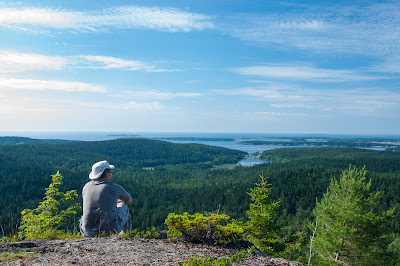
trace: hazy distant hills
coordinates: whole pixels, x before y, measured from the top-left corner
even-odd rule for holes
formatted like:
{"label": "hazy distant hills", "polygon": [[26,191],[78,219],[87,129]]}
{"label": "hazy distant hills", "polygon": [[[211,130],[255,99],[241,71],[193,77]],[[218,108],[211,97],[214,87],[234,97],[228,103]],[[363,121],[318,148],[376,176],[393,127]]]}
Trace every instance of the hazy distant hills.
{"label": "hazy distant hills", "polygon": [[70,140],[50,139],[36,139],[24,137],[8,136],[6,137],[0,137],[0,145],[7,145],[26,144],[59,144],[72,142],[74,142]]}

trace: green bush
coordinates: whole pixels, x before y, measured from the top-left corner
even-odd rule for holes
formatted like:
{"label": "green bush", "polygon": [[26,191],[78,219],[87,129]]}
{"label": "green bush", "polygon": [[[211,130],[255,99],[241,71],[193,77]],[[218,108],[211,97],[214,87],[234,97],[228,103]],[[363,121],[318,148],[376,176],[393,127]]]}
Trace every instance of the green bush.
{"label": "green bush", "polygon": [[255,247],[254,246],[250,247],[250,248],[236,252],[232,257],[228,258],[221,258],[215,259],[208,257],[191,257],[185,258],[186,262],[181,264],[183,266],[196,266],[200,265],[205,266],[224,266],[231,265],[232,263],[242,259],[247,258],[253,256],[253,252],[255,251]]}
{"label": "green bush", "polygon": [[36,254],[32,252],[27,252],[24,248],[24,250],[18,252],[12,251],[1,251],[0,254],[0,263],[1,265],[10,263],[17,260],[24,260],[28,258],[28,257],[32,257]]}
{"label": "green bush", "polygon": [[156,229],[155,227],[150,227],[152,228],[149,228],[145,231],[139,231],[136,229],[130,231],[119,236],[122,238],[157,238],[161,235],[160,234]]}
{"label": "green bush", "polygon": [[11,236],[13,237],[9,237],[5,236],[0,238],[0,242],[13,242],[20,241],[21,239],[17,237],[19,236],[15,235]]}
{"label": "green bush", "polygon": [[168,235],[178,235],[182,236],[184,240],[196,243],[213,244],[223,244],[225,245],[234,244],[241,240],[244,232],[243,228],[233,220],[232,223],[228,223],[230,216],[223,214],[212,214],[208,217],[198,213],[191,215],[186,212],[182,216],[171,212],[166,219],[164,223],[168,225]]}

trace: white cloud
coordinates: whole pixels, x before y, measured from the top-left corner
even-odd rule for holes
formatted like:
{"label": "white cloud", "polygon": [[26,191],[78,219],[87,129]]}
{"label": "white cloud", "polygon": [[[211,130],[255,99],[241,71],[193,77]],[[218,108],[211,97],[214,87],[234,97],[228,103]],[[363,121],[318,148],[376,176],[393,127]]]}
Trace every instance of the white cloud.
{"label": "white cloud", "polygon": [[85,67],[91,68],[106,69],[117,69],[138,71],[155,72],[160,72],[169,71],[169,70],[158,68],[149,64],[142,62],[138,61],[126,60],[119,58],[112,57],[106,56],[99,56],[87,55],[85,56],[81,56],[77,57],[82,60],[80,63],[84,65],[89,65]]}
{"label": "white cloud", "polygon": [[49,56],[37,54],[29,53],[21,53],[13,51],[4,50],[0,50],[0,73],[5,73],[22,72],[30,70],[43,70],[47,69],[52,70],[59,70],[63,68],[67,64],[67,60],[61,57]]}
{"label": "white cloud", "polygon": [[131,29],[140,28],[171,32],[201,30],[213,27],[210,16],[201,14],[192,13],[173,8],[146,7],[140,6],[121,6],[112,8],[100,10],[83,12],[53,9],[35,8],[0,8],[0,26],[14,29],[27,30],[35,29],[35,27],[44,27],[60,29],[69,29],[83,31],[97,31],[107,29]]}
{"label": "white cloud", "polygon": [[308,106],[304,104],[271,104],[268,106],[278,108],[304,108],[308,109],[313,107],[309,106]]}
{"label": "white cloud", "polygon": [[[260,100],[269,101],[276,103],[277,102],[296,101],[298,105],[298,101],[307,102],[311,102],[315,100],[314,94],[309,91],[304,90],[286,86],[286,89],[280,88],[279,85],[271,85],[271,87],[264,88],[254,87],[243,88],[230,90],[220,90],[214,91],[218,94],[238,96],[244,96],[253,97]],[[293,105],[292,103],[289,105]]]}
{"label": "white cloud", "polygon": [[322,82],[341,82],[367,80],[383,79],[385,77],[375,76],[370,76],[358,74],[356,71],[348,70],[339,70],[325,69],[303,66],[266,66],[263,65],[259,66],[255,66],[245,67],[233,69],[234,72],[243,75],[257,76],[265,78],[284,79],[304,80]]}
{"label": "white cloud", "polygon": [[108,99],[109,100],[92,100],[88,101],[82,100],[73,100],[63,101],[62,104],[66,106],[73,106],[87,110],[92,109],[102,111],[106,106],[108,112],[112,113],[124,111],[158,111],[166,108],[164,105],[157,101],[146,102],[130,101],[126,103],[122,103]]}
{"label": "white cloud", "polygon": [[25,114],[28,116],[38,112],[49,112],[52,110],[46,106],[48,105],[43,105],[43,102],[39,101],[39,99],[34,99],[31,97],[17,97],[8,95],[3,97],[0,96],[0,115],[3,119],[8,116],[22,115]]}
{"label": "white cloud", "polygon": [[398,56],[391,56],[390,58],[386,59],[382,62],[375,65],[369,68],[373,71],[387,73],[393,73],[397,74],[400,73],[400,55]]}
{"label": "white cloud", "polygon": [[234,111],[212,112],[214,111],[199,113],[195,115],[197,119],[201,118],[204,121],[212,122],[219,121],[220,125],[228,121],[240,121],[246,123],[250,121],[282,121],[282,119],[293,118],[297,119],[305,117],[309,115],[299,112],[293,112],[290,111]]}
{"label": "white cloud", "polygon": [[69,27],[75,23],[73,18],[78,16],[80,12],[72,13],[74,12],[66,12],[55,10],[48,9],[30,8],[0,8],[0,25],[5,26],[11,26],[9,27],[24,25],[45,25],[54,27],[58,28]]}
{"label": "white cloud", "polygon": [[307,114],[295,112],[289,112],[285,111],[281,112],[271,112],[235,112],[228,115],[230,116],[234,116],[230,118],[234,118],[235,120],[256,121],[279,121],[283,118],[293,117],[294,118],[300,118],[305,117],[308,115]]}
{"label": "white cloud", "polygon": [[54,80],[39,80],[29,79],[7,78],[0,78],[0,90],[17,90],[40,91],[55,91],[78,92],[106,92],[107,89],[99,85],[92,84],[79,82],[75,82]]}
{"label": "white cloud", "polygon": [[65,57],[55,56],[50,56],[39,54],[27,53],[5,50],[0,50],[0,73],[16,73],[34,70],[58,70],[65,69],[66,67],[100,69],[117,69],[134,71],[157,72],[171,72],[174,70],[168,70],[154,66],[145,62],[131,60],[127,60],[119,58],[106,56],[91,55],[69,56]]}
{"label": "white cloud", "polygon": [[339,2],[333,2],[329,4],[319,3],[315,5],[294,5],[287,12],[271,13],[261,16],[255,14],[239,16],[234,23],[224,25],[226,33],[241,39],[256,42],[262,45],[277,45],[283,48],[292,47],[306,49],[312,53],[319,52],[367,54],[382,57],[400,53],[398,42],[400,38],[400,15],[399,17],[400,7],[397,2],[390,3],[376,2],[354,2],[344,5]]}
{"label": "white cloud", "polygon": [[271,86],[266,88],[257,87],[253,88],[244,88],[232,90],[222,90],[216,91],[216,93],[235,96],[250,97],[260,101],[265,101],[269,107],[282,111],[287,110],[301,110],[311,112],[327,111],[334,112],[338,111],[350,114],[369,115],[376,115],[380,112],[391,110],[396,112],[400,107],[400,93],[387,91],[382,89],[371,89],[367,88],[357,89],[337,89],[333,90],[288,88],[283,89],[278,87]]}
{"label": "white cloud", "polygon": [[322,21],[312,20],[310,21],[287,21],[279,22],[275,25],[279,28],[284,29],[292,29],[307,30],[311,30],[322,29],[324,25],[324,22]]}
{"label": "white cloud", "polygon": [[127,93],[129,97],[137,98],[150,99],[170,99],[178,97],[198,97],[203,95],[200,93],[183,93],[165,92],[154,90],[149,90],[147,91],[129,91],[125,92]]}
{"label": "white cloud", "polygon": [[121,106],[127,110],[145,110],[152,111],[156,110],[157,111],[162,109],[164,107],[158,102],[153,102],[139,103],[135,101],[132,101],[127,104]]}

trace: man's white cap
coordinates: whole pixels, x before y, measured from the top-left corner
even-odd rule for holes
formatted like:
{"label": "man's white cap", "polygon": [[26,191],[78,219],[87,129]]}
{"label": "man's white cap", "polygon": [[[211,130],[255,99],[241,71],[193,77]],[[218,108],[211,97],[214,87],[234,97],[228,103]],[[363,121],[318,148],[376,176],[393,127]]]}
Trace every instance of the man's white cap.
{"label": "man's white cap", "polygon": [[110,165],[107,161],[102,161],[95,163],[92,167],[92,171],[90,172],[89,177],[91,180],[98,179],[106,169],[115,169],[114,165]]}

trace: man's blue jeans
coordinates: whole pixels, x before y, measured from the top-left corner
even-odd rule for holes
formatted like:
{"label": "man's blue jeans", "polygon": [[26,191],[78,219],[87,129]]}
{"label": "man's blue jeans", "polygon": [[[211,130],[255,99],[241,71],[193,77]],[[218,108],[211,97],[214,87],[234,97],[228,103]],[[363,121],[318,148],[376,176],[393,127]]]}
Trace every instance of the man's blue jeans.
{"label": "man's blue jeans", "polygon": [[130,230],[130,214],[129,210],[128,205],[122,202],[121,202],[117,204],[117,208],[118,224],[118,232],[124,231],[126,232]]}
{"label": "man's blue jeans", "polygon": [[[116,211],[117,219],[117,233],[129,232],[131,229],[131,225],[130,214],[129,210],[128,205],[122,202],[121,202],[117,204],[117,213]],[[86,237],[90,237],[91,233],[85,233],[82,227],[82,217],[79,221],[81,234],[85,236]],[[98,234],[99,236],[101,232],[99,230]]]}

